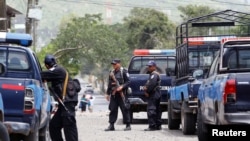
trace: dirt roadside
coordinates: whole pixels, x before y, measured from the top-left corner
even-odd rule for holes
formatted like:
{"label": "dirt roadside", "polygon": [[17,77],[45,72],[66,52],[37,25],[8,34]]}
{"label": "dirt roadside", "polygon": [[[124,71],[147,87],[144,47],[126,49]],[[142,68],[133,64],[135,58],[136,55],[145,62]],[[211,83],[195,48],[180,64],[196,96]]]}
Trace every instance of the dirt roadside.
{"label": "dirt roadside", "polygon": [[[122,122],[121,118],[121,113],[119,113],[119,117],[118,120],[115,125],[115,131],[113,131],[105,132],[104,129],[107,128],[108,124],[108,112],[95,112],[91,113],[87,112],[82,114],[78,110],[77,112],[77,117],[76,115],[79,137],[79,141],[136,141],[140,140],[145,141],[167,141],[165,140],[172,141],[196,141],[198,140],[193,138],[195,137],[180,137],[181,133],[182,132],[171,131],[170,133],[168,129],[167,130],[167,126],[165,123],[162,127],[163,129],[159,131],[144,131],[145,128],[147,128],[147,124],[132,124],[132,130],[130,131],[124,131],[122,130],[126,127],[125,126]],[[145,113],[144,115],[140,114],[136,115],[135,116],[135,117],[140,118],[139,116],[145,116]]]}

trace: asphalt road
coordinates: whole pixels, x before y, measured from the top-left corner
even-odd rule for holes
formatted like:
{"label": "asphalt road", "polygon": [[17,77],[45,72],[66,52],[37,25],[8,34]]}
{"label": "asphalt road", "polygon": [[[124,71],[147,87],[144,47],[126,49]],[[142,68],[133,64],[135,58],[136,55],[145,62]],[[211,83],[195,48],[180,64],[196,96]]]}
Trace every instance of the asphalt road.
{"label": "asphalt road", "polygon": [[[130,131],[123,131],[123,129],[126,126],[122,123],[121,112],[115,125],[115,131],[104,132],[104,130],[108,125],[108,103],[104,97],[97,92],[92,96],[94,96],[93,107],[93,112],[86,111],[85,113],[81,113],[79,109],[77,112],[77,122],[79,138],[79,141],[139,141],[137,140],[147,141],[196,141],[198,140],[196,135],[183,135],[181,130],[169,130],[167,127],[167,123],[163,124],[162,130],[158,131],[144,131],[144,129],[148,127],[146,113],[144,112],[134,114],[134,119],[132,125],[131,124],[132,130]],[[163,119],[167,119],[167,113],[163,112]]]}

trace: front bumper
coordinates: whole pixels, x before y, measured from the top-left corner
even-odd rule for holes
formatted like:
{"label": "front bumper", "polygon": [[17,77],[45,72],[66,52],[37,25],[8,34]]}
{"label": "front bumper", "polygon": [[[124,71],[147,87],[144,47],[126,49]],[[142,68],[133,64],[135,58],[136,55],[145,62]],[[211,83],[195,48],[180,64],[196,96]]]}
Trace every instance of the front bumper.
{"label": "front bumper", "polygon": [[132,104],[148,104],[145,102],[140,98],[128,98],[128,99],[131,105]]}
{"label": "front bumper", "polygon": [[[130,110],[134,112],[147,111],[147,102],[145,102],[140,98],[128,98],[129,101],[131,105],[131,109]],[[161,111],[163,112],[167,111],[168,102],[160,102]]]}

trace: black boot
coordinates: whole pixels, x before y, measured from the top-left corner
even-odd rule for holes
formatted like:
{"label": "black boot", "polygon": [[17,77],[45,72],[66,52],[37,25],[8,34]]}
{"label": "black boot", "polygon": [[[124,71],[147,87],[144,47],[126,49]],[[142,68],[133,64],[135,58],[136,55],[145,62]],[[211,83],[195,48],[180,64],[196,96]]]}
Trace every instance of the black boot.
{"label": "black boot", "polygon": [[156,126],[156,130],[162,130],[162,129],[161,125],[157,125],[159,126]]}
{"label": "black boot", "polygon": [[128,131],[131,130],[131,127],[129,123],[127,123],[126,126],[126,128],[124,128],[124,131]]}
{"label": "black boot", "polygon": [[146,131],[155,131],[156,129],[156,127],[154,126],[150,126],[146,129],[143,130]]}
{"label": "black boot", "polygon": [[114,125],[115,124],[111,124],[108,126],[109,127],[104,130],[106,131],[114,131],[115,130]]}

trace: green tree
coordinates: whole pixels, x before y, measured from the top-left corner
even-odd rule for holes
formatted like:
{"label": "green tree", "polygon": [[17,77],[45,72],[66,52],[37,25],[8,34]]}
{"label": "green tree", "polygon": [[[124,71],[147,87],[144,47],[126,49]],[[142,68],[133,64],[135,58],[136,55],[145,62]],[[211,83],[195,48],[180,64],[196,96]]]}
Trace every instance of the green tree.
{"label": "green tree", "polygon": [[240,18],[237,19],[238,23],[237,21],[235,29],[232,30],[233,33],[235,33],[235,35],[240,37],[241,36],[249,36],[250,34],[250,15],[248,14],[240,13],[242,14],[236,15]]}
{"label": "green tree", "polygon": [[[205,22],[218,21],[218,19],[215,19],[211,17],[203,18],[200,17],[205,16],[211,14],[215,12],[215,10],[210,8],[211,7],[200,5],[195,5],[189,4],[191,5],[183,6],[179,6],[178,9],[181,12],[180,17],[182,18],[182,22],[184,23],[186,22],[190,23],[186,26],[183,26],[182,32],[186,31],[186,27],[189,27],[188,31],[188,35],[191,36],[207,36],[209,35],[214,31],[218,32],[220,29],[213,27],[205,26],[207,27],[193,27],[191,23],[196,22]],[[181,35],[180,30],[177,30],[177,36],[180,35]]]}
{"label": "green tree", "polygon": [[127,28],[127,42],[131,50],[138,48],[154,49],[155,48],[161,49],[166,48],[173,48],[174,46],[174,38],[175,26],[164,13],[161,12],[153,9],[145,8],[134,8],[127,17],[124,18],[124,23]]}
{"label": "green tree", "polygon": [[196,18],[202,16],[210,14],[215,12],[215,10],[210,7],[201,5],[192,5],[192,4],[185,6],[180,6],[176,8],[181,12],[180,16],[182,19],[182,21],[186,21],[192,19],[192,18]]}
{"label": "green tree", "polygon": [[[48,46],[44,48],[43,54],[48,53],[54,54],[60,64],[61,64],[69,70],[70,74],[74,76],[80,72],[97,76],[104,85],[105,79],[107,78],[110,67],[110,62],[113,58],[118,57],[125,61],[128,60],[128,56],[122,52],[128,52],[128,48],[124,38],[116,32],[109,26],[102,23],[101,14],[95,14],[91,15],[87,14],[83,17],[78,18],[74,17],[70,20],[66,21],[61,24],[60,30],[57,36]],[[46,48],[49,47],[49,49]]]}

